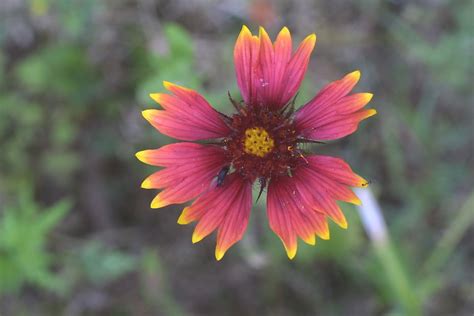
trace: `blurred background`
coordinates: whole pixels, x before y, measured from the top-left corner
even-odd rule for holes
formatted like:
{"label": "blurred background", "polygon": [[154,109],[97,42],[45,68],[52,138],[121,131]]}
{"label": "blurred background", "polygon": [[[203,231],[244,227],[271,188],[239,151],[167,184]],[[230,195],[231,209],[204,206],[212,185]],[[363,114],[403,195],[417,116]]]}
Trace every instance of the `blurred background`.
{"label": "blurred background", "polygon": [[[313,1],[109,0],[0,0],[0,315],[473,315],[474,307],[474,164],[473,50],[474,10],[472,1],[423,0],[413,1]],[[197,89],[221,111],[230,112],[227,90],[238,96],[232,60],[233,45],[243,23],[255,31],[262,24],[273,37],[286,24],[297,42],[314,31],[319,39],[297,102],[302,105],[325,84],[359,68],[363,77],[356,90],[375,94],[371,104],[380,114],[362,123],[357,133],[339,141],[310,149],[345,158],[358,173],[369,179],[387,226],[388,239],[380,243],[367,234],[356,209],[346,204],[342,205],[350,223],[348,231],[331,224],[331,241],[320,241],[315,248],[301,243],[296,259],[289,261],[278,238],[269,230],[263,204],[255,205],[245,238],[231,249],[220,263],[214,260],[214,235],[195,245],[191,244],[192,225],[180,226],[175,223],[183,206],[171,206],[158,211],[148,207],[155,192],[140,189],[140,182],[155,169],[139,163],[133,155],[138,150],[159,147],[173,140],[157,133],[140,115],[141,110],[157,106],[147,97],[150,92],[163,92],[162,79]]]}

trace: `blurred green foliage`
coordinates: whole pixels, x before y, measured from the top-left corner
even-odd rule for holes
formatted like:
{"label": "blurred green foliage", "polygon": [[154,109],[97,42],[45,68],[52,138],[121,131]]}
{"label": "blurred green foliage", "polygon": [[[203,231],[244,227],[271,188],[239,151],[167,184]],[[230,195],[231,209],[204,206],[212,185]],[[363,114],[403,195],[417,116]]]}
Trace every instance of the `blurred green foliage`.
{"label": "blurred green foliage", "polygon": [[474,70],[471,58],[473,41],[472,36],[472,31],[474,28],[474,21],[472,18],[472,5],[462,5],[461,2],[450,7],[453,22],[458,28],[457,32],[444,31],[435,41],[427,41],[414,29],[409,24],[417,24],[420,14],[431,23],[435,23],[439,17],[436,13],[419,10],[413,10],[409,16],[407,23],[399,20],[395,21],[396,25],[392,30],[392,36],[400,42],[402,47],[406,49],[409,56],[414,58],[420,64],[426,66],[426,70],[430,72],[430,77],[434,79],[437,84],[449,86],[460,92],[466,92],[471,88],[471,84],[465,80],[468,76],[472,75]]}
{"label": "blurred green foliage", "polygon": [[196,89],[201,87],[199,76],[191,70],[194,68],[194,48],[192,39],[188,33],[180,26],[176,24],[171,23],[163,25],[163,34],[167,47],[167,52],[162,54],[156,53],[152,53],[147,56],[147,70],[149,74],[146,78],[138,87],[138,98],[142,104],[146,104],[149,106],[154,103],[150,99],[149,94],[163,89],[162,81],[168,81]]}
{"label": "blurred green foliage", "polygon": [[[71,44],[58,44],[58,45],[47,46],[24,60],[16,66],[15,70],[18,81],[23,86],[27,93],[34,94],[44,94],[45,91],[54,96],[68,98],[68,104],[76,106],[80,106],[87,102],[98,88],[97,75],[88,61],[83,49],[79,46]],[[45,74],[46,74],[55,80],[45,80]]]}
{"label": "blurred green foliage", "polygon": [[107,249],[101,242],[95,241],[91,241],[82,248],[80,252],[79,258],[76,258],[84,271],[87,279],[96,284],[104,284],[116,279],[126,273],[134,270],[136,265],[135,258],[127,254],[120,251]]}
{"label": "blurred green foliage", "polygon": [[180,305],[174,298],[169,287],[168,275],[159,255],[153,249],[145,249],[143,255],[141,256],[140,269],[140,286],[146,301],[151,306],[154,313],[159,313],[163,311],[166,315],[170,315],[177,316],[185,314]]}
{"label": "blurred green foliage", "polygon": [[0,217],[0,293],[18,292],[24,284],[28,284],[49,290],[58,291],[63,287],[64,283],[52,270],[53,266],[57,259],[57,255],[47,250],[47,242],[52,230],[64,217],[71,208],[71,203],[67,200],[59,202],[48,208],[43,209],[38,206],[34,200],[30,190],[25,190],[18,197],[17,205],[6,206]]}

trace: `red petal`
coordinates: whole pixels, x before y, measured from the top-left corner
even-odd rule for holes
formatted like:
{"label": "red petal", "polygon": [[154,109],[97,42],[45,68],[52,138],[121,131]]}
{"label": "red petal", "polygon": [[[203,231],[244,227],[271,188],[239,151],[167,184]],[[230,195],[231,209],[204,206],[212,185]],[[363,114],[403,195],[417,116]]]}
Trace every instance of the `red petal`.
{"label": "red petal", "polygon": [[[312,179],[304,172],[307,167],[302,167],[294,173],[293,179],[300,195],[311,208],[319,213],[327,215],[342,228],[347,228],[347,222],[344,215],[336,202],[336,197],[331,195],[331,193],[327,190],[327,186],[325,182],[316,181]],[[322,238],[329,237],[329,233],[324,227],[320,227],[321,231],[320,231]]]}
{"label": "red petal", "polygon": [[240,176],[235,173],[227,176],[222,186],[214,188],[200,197],[190,206],[184,209],[178,221],[181,224],[187,224],[193,221],[199,221],[193,234],[193,243],[197,242],[201,240],[217,229],[218,230],[216,251],[215,254],[217,260],[220,260],[231,246],[241,239],[247,226],[252,202],[252,188],[251,183],[242,179]]}
{"label": "red petal", "polygon": [[306,157],[307,165],[301,166],[294,171],[292,180],[306,203],[310,204],[313,208],[319,212],[327,215],[343,228],[347,227],[347,223],[343,214],[336,202],[338,200],[356,204],[360,204],[360,200],[357,197],[347,186],[366,186],[368,182],[353,172],[347,163],[341,159],[327,156],[313,155]]}
{"label": "red petal", "polygon": [[198,140],[224,137],[229,133],[229,129],[225,124],[220,115],[201,95],[194,91],[165,81],[164,85],[173,95],[159,93],[150,95],[155,101],[161,104],[164,110],[146,110],[142,112],[144,117],[156,128],[162,133],[178,139],[191,141]]}
{"label": "red petal", "polygon": [[343,78],[328,85],[314,98],[295,113],[295,121],[297,129],[301,136],[309,139],[320,140],[328,140],[337,139],[349,135],[355,131],[362,120],[376,114],[375,109],[361,110],[372,98],[372,94],[368,93],[360,93],[348,95],[360,78],[360,72],[356,71],[347,75]]}
{"label": "red petal", "polygon": [[247,104],[251,104],[256,97],[256,94],[254,81],[258,80],[257,76],[256,76],[258,65],[259,45],[260,47],[259,39],[251,34],[250,30],[244,25],[237,39],[234,50],[234,61],[237,80],[238,85],[243,99]]}
{"label": "red petal", "polygon": [[274,62],[275,56],[272,42],[269,37],[264,28],[260,27],[259,32],[260,47],[259,54],[259,60],[260,72],[258,72],[262,75],[258,78],[259,82],[256,82],[257,93],[260,97],[257,102],[268,105],[271,105],[273,101],[273,94],[274,88],[278,85],[275,81],[274,68]]}
{"label": "red petal", "polygon": [[217,243],[215,253],[217,260],[221,259],[229,248],[243,237],[248,223],[252,202],[252,189],[251,185],[246,185],[243,189],[237,202],[228,211],[218,230]]}
{"label": "red petal", "polygon": [[244,101],[248,104],[265,106],[277,109],[286,104],[294,95],[298,89],[306,71],[310,56],[315,44],[316,36],[313,34],[307,37],[300,45],[295,54],[291,58],[292,48],[292,42],[289,30],[285,27],[280,31],[274,44],[272,42],[264,28],[259,28],[259,37],[253,36],[247,27],[244,26],[237,40],[234,51],[234,60],[236,71],[238,84]]}
{"label": "red petal", "polygon": [[212,159],[216,156],[222,157],[222,148],[215,146],[209,146],[193,143],[184,143],[176,143],[163,146],[158,149],[146,150],[138,152],[136,155],[139,160],[149,165],[167,167],[174,166],[178,164],[184,165],[188,164],[195,165],[194,160]]}
{"label": "red petal", "polygon": [[326,215],[340,226],[346,229],[347,225],[345,217],[335,200],[340,200],[357,204],[361,202],[357,197],[347,186],[366,185],[366,181],[354,173],[347,164],[340,159],[331,157],[313,155],[306,158],[307,164],[300,166],[293,171],[292,177],[284,176],[272,179],[268,187],[267,204],[267,212],[271,229],[279,236],[283,243],[290,259],[295,256],[297,249],[297,236],[309,244],[315,245],[315,235],[323,239],[329,239],[329,230]]}
{"label": "red petal", "polygon": [[166,168],[155,173],[143,181],[142,188],[159,188],[165,189],[159,193],[152,202],[151,207],[158,208],[175,203],[183,203],[196,197],[203,192],[208,189],[212,180],[224,166],[226,162],[224,150],[218,147],[201,145],[192,143],[177,143],[168,145],[155,150],[147,150],[137,153],[137,158],[145,163],[157,166],[164,166]]}
{"label": "red petal", "polygon": [[310,56],[314,48],[316,41],[316,34],[311,34],[305,38],[298,48],[294,55],[288,64],[285,76],[286,76],[286,81],[285,85],[286,87],[281,100],[280,101],[282,105],[286,104],[295,94],[299,88],[302,81],[304,77],[309,62]]}
{"label": "red petal", "polygon": [[323,239],[329,239],[329,228],[326,219],[326,213],[320,212],[316,209],[314,202],[315,198],[313,193],[314,187],[309,190],[306,186],[305,181],[301,181],[298,177],[285,177],[275,178],[270,182],[268,192],[267,201],[269,221],[272,229],[282,240],[288,255],[290,259],[295,256],[297,247],[296,236],[300,237],[305,242],[312,245],[316,243],[315,234]]}
{"label": "red petal", "polygon": [[274,44],[274,52],[275,56],[273,68],[274,70],[274,80],[275,84],[271,87],[272,89],[271,94],[273,97],[271,104],[274,104],[278,107],[286,103],[282,99],[283,94],[285,90],[285,78],[287,66],[291,58],[292,50],[292,42],[291,35],[288,28],[284,27],[278,35],[276,40]]}
{"label": "red petal", "polygon": [[339,158],[335,157],[319,155],[311,155],[306,157],[310,167],[314,170],[342,184],[349,186],[360,187],[364,187],[369,183],[364,179],[352,171],[349,165],[343,160]]}
{"label": "red petal", "polygon": [[297,251],[297,236],[295,228],[293,226],[293,222],[291,214],[287,208],[288,202],[282,197],[280,186],[278,181],[272,180],[268,186],[267,203],[267,214],[270,227],[281,240],[290,259],[293,259]]}

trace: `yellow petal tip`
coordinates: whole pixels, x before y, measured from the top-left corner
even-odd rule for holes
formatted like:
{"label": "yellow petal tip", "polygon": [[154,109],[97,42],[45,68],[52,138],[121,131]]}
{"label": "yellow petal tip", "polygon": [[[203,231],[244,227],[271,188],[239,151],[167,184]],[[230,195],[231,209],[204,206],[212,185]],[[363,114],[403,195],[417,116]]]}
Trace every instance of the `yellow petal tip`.
{"label": "yellow petal tip", "polygon": [[330,232],[328,228],[327,230],[323,232],[320,234],[318,234],[319,237],[324,240],[329,240],[330,238]]}
{"label": "yellow petal tip", "polygon": [[367,187],[369,183],[370,182],[360,176],[356,175],[358,180],[358,184],[357,182],[355,186],[360,187]]}
{"label": "yellow petal tip", "polygon": [[225,253],[225,251],[223,251],[220,249],[216,248],[215,255],[216,260],[219,261],[224,257]]}
{"label": "yellow petal tip", "polygon": [[168,90],[174,86],[175,86],[174,84],[168,81],[163,81],[163,83],[162,83],[164,87]]}
{"label": "yellow petal tip", "polygon": [[362,204],[361,200],[357,197],[355,197],[355,198],[349,201],[349,203],[353,203],[352,204],[360,206]]}
{"label": "yellow petal tip", "polygon": [[356,82],[359,81],[360,77],[361,77],[361,73],[360,70],[356,70],[352,72],[348,75],[351,79],[352,79],[356,81]]}
{"label": "yellow petal tip", "polygon": [[194,232],[192,236],[192,243],[194,244],[200,241],[205,237],[198,234],[199,233]]}
{"label": "yellow petal tip", "polygon": [[277,41],[278,39],[279,38],[286,38],[287,41],[291,41],[291,35],[289,30],[285,25],[280,31],[278,35],[277,36]]}
{"label": "yellow petal tip", "polygon": [[315,33],[313,33],[309,35],[304,39],[303,43],[304,42],[309,42],[311,46],[314,46],[316,42],[317,37]]}
{"label": "yellow petal tip", "polygon": [[365,103],[364,104],[364,105],[368,104],[372,99],[373,98],[373,94],[371,93],[360,93],[359,96],[360,94],[361,102]]}
{"label": "yellow petal tip", "polygon": [[148,110],[143,110],[141,113],[144,118],[148,121],[150,121],[153,115],[153,113],[157,110],[150,109],[146,109]]}
{"label": "yellow petal tip", "polygon": [[294,259],[295,255],[296,257],[297,248],[296,246],[292,248],[287,248],[285,244],[285,249],[288,257],[290,260]]}
{"label": "yellow petal tip", "polygon": [[362,119],[366,119],[373,116],[377,114],[377,111],[374,109],[368,109],[364,111],[363,110],[363,115]]}
{"label": "yellow petal tip", "polygon": [[152,93],[148,95],[150,96],[149,97],[155,101],[155,102],[160,103],[161,103],[162,99],[161,96],[163,95],[160,93]]}
{"label": "yellow petal tip", "polygon": [[152,182],[148,179],[150,178],[146,178],[141,184],[141,188],[146,189],[151,189],[152,187]]}
{"label": "yellow petal tip", "polygon": [[344,218],[341,220],[336,222],[336,224],[340,227],[344,229],[347,229],[348,228],[348,224],[345,218]]}
{"label": "yellow petal tip", "polygon": [[247,36],[250,37],[252,36],[252,34],[249,28],[245,25],[243,25],[239,34],[239,37]]}
{"label": "yellow petal tip", "polygon": [[242,25],[241,31],[249,32],[250,34],[250,31],[248,27],[244,24],[245,25]]}
{"label": "yellow petal tip", "polygon": [[316,245],[316,239],[314,235],[312,236],[308,239],[306,239],[308,238],[304,239],[305,243],[306,243],[313,246]]}
{"label": "yellow petal tip", "polygon": [[186,218],[186,214],[188,211],[189,207],[185,207],[182,212],[177,221],[177,223],[181,225],[185,225],[189,223],[189,222]]}
{"label": "yellow petal tip", "polygon": [[268,33],[266,31],[264,27],[260,26],[259,27],[259,37],[261,38],[263,36],[268,37]]}
{"label": "yellow petal tip", "polygon": [[170,204],[169,202],[163,199],[162,198],[160,195],[162,193],[160,193],[153,199],[150,206],[152,209],[156,209],[161,208]]}
{"label": "yellow petal tip", "polygon": [[377,114],[377,111],[374,109],[369,109],[368,112],[367,117],[369,117],[373,116]]}
{"label": "yellow petal tip", "polygon": [[146,162],[146,152],[148,151],[144,150],[142,151],[140,151],[135,154],[136,157],[139,161],[147,163]]}

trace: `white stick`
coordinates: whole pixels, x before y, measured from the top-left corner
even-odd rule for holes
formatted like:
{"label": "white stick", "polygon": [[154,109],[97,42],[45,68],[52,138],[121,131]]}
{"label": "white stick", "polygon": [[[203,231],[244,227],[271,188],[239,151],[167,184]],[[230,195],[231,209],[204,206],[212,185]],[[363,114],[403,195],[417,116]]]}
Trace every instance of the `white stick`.
{"label": "white stick", "polygon": [[369,237],[375,245],[385,244],[387,240],[387,230],[383,215],[380,207],[370,188],[355,188],[354,190],[356,194],[360,199],[363,203],[357,207],[364,227]]}

